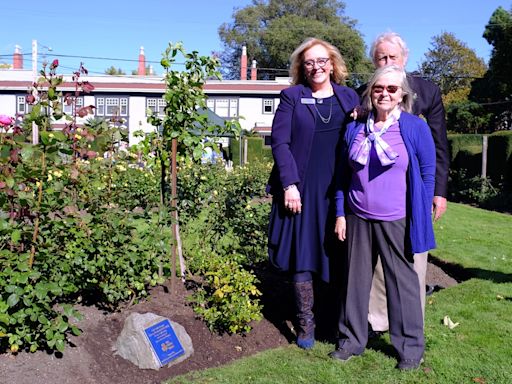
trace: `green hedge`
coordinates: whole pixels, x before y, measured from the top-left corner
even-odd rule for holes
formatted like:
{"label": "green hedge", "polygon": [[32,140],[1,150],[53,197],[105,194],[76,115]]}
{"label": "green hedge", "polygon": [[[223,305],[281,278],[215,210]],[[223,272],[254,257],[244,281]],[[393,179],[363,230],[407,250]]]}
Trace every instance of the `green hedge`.
{"label": "green hedge", "polygon": [[[507,190],[512,190],[512,131],[501,131],[489,135],[488,140],[487,165],[487,175],[495,182],[499,182],[503,181]],[[482,147],[483,135],[479,134],[453,134],[448,136],[451,160],[450,169],[455,170],[465,169],[468,176],[477,176],[481,174],[482,158]]]}
{"label": "green hedge", "polygon": [[499,181],[502,177],[507,190],[512,190],[512,130],[490,135],[488,141],[488,151],[487,158],[488,160],[487,173],[491,180]]}
{"label": "green hedge", "polygon": [[[247,155],[247,162],[251,163],[260,160],[273,162],[273,159],[270,146],[264,146],[264,138],[257,136],[246,136],[241,139],[243,140],[247,139],[248,142],[247,147],[248,154]],[[230,144],[230,152],[232,156],[233,163],[237,165],[240,164],[240,140],[231,139]]]}

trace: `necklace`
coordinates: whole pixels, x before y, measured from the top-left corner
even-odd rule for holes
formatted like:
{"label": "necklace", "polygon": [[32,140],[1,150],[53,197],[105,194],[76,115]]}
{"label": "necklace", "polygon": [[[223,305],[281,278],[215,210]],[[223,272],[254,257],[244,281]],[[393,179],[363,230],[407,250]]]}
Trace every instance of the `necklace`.
{"label": "necklace", "polygon": [[328,117],[323,117],[319,110],[318,109],[315,102],[314,106],[317,113],[321,120],[324,124],[328,124],[330,121],[332,116],[333,100],[333,96],[331,96],[330,99],[330,108]]}

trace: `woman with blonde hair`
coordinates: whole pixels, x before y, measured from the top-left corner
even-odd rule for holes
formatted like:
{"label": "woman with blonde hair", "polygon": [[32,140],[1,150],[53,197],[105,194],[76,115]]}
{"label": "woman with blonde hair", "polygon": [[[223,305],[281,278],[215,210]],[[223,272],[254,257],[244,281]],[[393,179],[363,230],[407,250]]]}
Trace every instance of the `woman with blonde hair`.
{"label": "woman with blonde hair", "polygon": [[271,145],[275,163],[266,190],[274,196],[270,217],[268,246],[270,262],[280,270],[288,272],[293,283],[297,315],[297,346],[306,349],[313,348],[315,337],[315,321],[313,311],[314,296],[313,283],[314,277],[329,283],[332,257],[333,249],[337,241],[333,235],[334,223],[334,171],[339,151],[338,146],[350,114],[359,101],[358,95],[351,89],[343,85],[347,75],[345,63],[338,49],[323,40],[311,38],[304,41],[291,55],[290,73],[293,86],[281,92],[280,101],[272,124]]}

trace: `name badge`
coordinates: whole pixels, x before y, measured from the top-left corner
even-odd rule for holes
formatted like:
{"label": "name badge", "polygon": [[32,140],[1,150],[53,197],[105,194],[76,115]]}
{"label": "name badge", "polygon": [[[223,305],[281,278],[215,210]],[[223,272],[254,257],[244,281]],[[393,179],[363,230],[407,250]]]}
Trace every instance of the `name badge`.
{"label": "name badge", "polygon": [[301,104],[307,104],[314,105],[316,102],[314,98],[301,98]]}

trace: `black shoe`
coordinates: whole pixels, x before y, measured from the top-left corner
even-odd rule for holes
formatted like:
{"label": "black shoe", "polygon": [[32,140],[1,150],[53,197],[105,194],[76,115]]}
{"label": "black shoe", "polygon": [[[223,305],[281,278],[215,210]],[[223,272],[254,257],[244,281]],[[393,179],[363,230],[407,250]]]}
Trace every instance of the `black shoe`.
{"label": "black shoe", "polygon": [[337,349],[329,354],[330,357],[337,360],[344,362],[348,361],[349,360],[356,355],[342,348],[338,349]]}
{"label": "black shoe", "polygon": [[398,363],[397,368],[400,370],[405,371],[410,370],[414,370],[418,369],[423,361],[423,359],[418,360],[410,359],[403,359]]}
{"label": "black shoe", "polygon": [[368,334],[368,340],[375,339],[385,334],[387,332],[385,331],[375,331],[371,329],[369,329]]}

